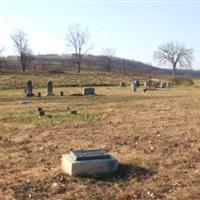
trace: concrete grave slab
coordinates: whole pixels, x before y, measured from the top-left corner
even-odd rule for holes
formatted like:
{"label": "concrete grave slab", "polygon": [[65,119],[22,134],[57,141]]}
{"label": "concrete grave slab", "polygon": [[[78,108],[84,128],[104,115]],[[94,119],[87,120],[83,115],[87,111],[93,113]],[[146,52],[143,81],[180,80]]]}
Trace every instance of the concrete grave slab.
{"label": "concrete grave slab", "polygon": [[81,175],[95,175],[100,174],[111,173],[117,170],[118,166],[118,160],[113,156],[107,153],[105,150],[101,149],[97,149],[93,150],[78,150],[72,151],[68,154],[62,155],[62,167],[64,171],[68,174],[72,176]]}
{"label": "concrete grave slab", "polygon": [[20,100],[19,103],[22,104],[27,104],[32,102],[29,100]]}

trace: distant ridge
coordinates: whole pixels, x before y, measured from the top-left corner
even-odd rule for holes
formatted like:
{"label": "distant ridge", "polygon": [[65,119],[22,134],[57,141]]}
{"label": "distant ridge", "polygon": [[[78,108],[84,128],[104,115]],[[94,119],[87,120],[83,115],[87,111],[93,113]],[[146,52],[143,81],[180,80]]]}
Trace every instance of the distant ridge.
{"label": "distant ridge", "polygon": [[[28,70],[50,71],[61,72],[72,70],[76,70],[76,67],[73,61],[71,54],[64,54],[60,55],[56,54],[47,54],[45,55],[34,55],[32,59],[31,65]],[[172,75],[172,69],[165,69],[156,67],[142,62],[118,57],[114,57],[112,63],[111,67],[111,71],[117,71],[135,73],[149,74],[162,75]],[[93,70],[107,71],[106,62],[106,56],[102,55],[93,55],[89,54],[84,56],[82,61],[83,65],[82,64],[82,69]],[[9,56],[5,58],[5,60],[1,68],[3,70],[20,70],[20,65],[18,61],[16,56]],[[200,76],[200,70],[196,70],[188,69],[186,70],[180,69],[177,70],[177,75],[194,76]]]}

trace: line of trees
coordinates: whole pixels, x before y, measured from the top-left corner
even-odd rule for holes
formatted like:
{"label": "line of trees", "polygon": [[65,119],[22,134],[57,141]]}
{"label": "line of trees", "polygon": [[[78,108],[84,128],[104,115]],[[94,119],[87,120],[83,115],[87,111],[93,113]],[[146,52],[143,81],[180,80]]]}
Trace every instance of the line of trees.
{"label": "line of trees", "polygon": [[[154,52],[154,58],[159,61],[160,65],[166,64],[170,64],[172,68],[173,75],[175,76],[177,67],[191,67],[193,59],[193,49],[187,48],[182,44],[178,42],[173,42],[173,41],[166,44],[160,46],[157,51]],[[92,49],[92,45],[89,44],[89,40],[90,36],[89,31],[87,27],[83,27],[79,24],[75,24],[73,25],[69,25],[67,30],[66,39],[66,45],[67,49],[73,51],[73,59],[74,63],[77,67],[77,72],[80,73],[81,69],[82,62],[84,55],[88,53]],[[20,62],[21,66],[23,72],[25,72],[29,65],[31,61],[32,57],[32,51],[29,45],[29,40],[27,34],[20,30],[18,30],[11,34],[11,38],[14,44],[15,49],[19,57]],[[105,69],[109,72],[111,72],[112,65],[115,58],[115,50],[111,48],[107,48],[103,50],[103,52]],[[4,50],[3,46],[0,45],[0,68],[2,63],[2,54]]]}

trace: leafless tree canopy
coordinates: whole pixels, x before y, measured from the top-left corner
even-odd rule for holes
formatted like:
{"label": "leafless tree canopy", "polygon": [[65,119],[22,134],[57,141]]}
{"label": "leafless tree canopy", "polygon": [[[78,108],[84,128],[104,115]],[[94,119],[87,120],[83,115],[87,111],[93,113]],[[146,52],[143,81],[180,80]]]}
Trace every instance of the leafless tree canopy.
{"label": "leafless tree canopy", "polygon": [[179,67],[186,68],[190,68],[192,63],[193,57],[193,49],[189,48],[189,49],[187,48],[182,44],[178,42],[170,42],[166,44],[159,47],[157,51],[154,54],[154,58],[156,58],[160,63],[161,64],[171,64],[171,65],[173,69],[173,74],[175,77],[176,73],[176,68]]}
{"label": "leafless tree canopy", "polygon": [[24,32],[20,30],[18,30],[12,34],[11,37],[14,43],[15,48],[20,57],[21,67],[22,65],[22,71],[25,72],[26,68],[27,68],[30,61],[31,55],[32,53],[30,47],[29,49],[27,34]]}
{"label": "leafless tree canopy", "polygon": [[115,50],[111,48],[107,48],[103,50],[103,55],[104,55],[106,59],[106,63],[105,68],[106,66],[107,71],[111,72],[112,63],[115,55]]}
{"label": "leafless tree canopy", "polygon": [[68,28],[68,30],[66,38],[67,44],[67,48],[74,50],[75,62],[78,66],[78,73],[80,73],[81,63],[82,65],[82,59],[83,55],[87,53],[91,48],[91,45],[89,48],[88,44],[89,36],[89,32],[87,27],[85,28],[81,27],[80,24],[73,24],[75,25],[70,25]]}

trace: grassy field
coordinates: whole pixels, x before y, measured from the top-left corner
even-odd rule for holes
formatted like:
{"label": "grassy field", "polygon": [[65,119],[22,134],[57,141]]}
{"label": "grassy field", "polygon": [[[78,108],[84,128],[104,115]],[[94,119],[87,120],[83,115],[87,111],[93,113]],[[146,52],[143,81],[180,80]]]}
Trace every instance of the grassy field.
{"label": "grassy field", "polygon": [[[96,87],[97,96],[70,96],[74,93],[80,93],[81,87],[63,87],[77,82],[91,85],[94,83],[115,85],[120,81],[130,82],[133,77],[126,75],[122,76],[112,75],[99,75],[93,76],[75,75],[83,77],[81,81],[76,77],[61,75],[48,76],[16,75],[2,74],[1,79],[0,101],[1,119],[0,146],[0,199],[4,200],[19,199],[34,199],[41,200],[45,199],[58,200],[76,199],[99,200],[143,200],[165,199],[170,200],[200,200],[200,80],[196,79],[193,87],[175,87],[168,89],[160,89],[144,93],[141,87],[137,93],[132,92],[130,87],[122,88],[116,86]],[[104,148],[119,159],[119,167],[116,173],[101,177],[71,177],[63,173],[61,166],[61,156],[73,149],[80,149],[82,148]],[[49,97],[34,97],[28,98],[31,102],[27,104],[19,104],[20,100],[25,99],[23,90],[25,82],[30,79],[38,83],[34,93],[40,92],[46,94],[45,84],[47,80],[53,80],[57,86],[54,90],[55,96]],[[40,105],[46,112],[46,116],[39,118],[36,110]],[[76,115],[72,115],[67,111],[67,107],[78,112]],[[60,91],[64,91],[65,97],[59,96]]]}

